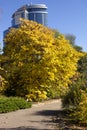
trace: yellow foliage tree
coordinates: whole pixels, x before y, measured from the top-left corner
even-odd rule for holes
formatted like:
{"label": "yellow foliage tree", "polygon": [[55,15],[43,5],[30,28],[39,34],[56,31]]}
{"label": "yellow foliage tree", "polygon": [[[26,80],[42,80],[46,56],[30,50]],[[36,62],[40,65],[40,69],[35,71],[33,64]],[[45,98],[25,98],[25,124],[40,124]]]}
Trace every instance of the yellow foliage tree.
{"label": "yellow foliage tree", "polygon": [[[14,92],[17,95],[30,97],[30,94],[35,94],[35,90],[37,92],[36,95],[36,99],[38,94],[40,95],[44,93],[44,96],[41,97],[51,96],[50,95],[54,97],[58,95],[59,92],[64,92],[70,81],[70,78],[75,74],[77,66],[77,62],[80,56],[80,53],[73,49],[71,45],[69,44],[68,40],[65,39],[63,35],[60,34],[56,37],[55,38],[54,31],[42,25],[32,21],[25,20],[21,20],[21,24],[18,28],[14,28],[10,30],[5,39],[6,46],[4,50],[4,55],[8,56],[10,61],[8,64],[8,70],[10,73],[10,89],[14,88]],[[40,92],[37,91],[39,90]]]}
{"label": "yellow foliage tree", "polygon": [[[2,75],[0,73],[0,94],[4,94],[2,93],[4,92],[6,83],[7,83]],[[0,72],[3,71],[3,68],[0,67]]]}

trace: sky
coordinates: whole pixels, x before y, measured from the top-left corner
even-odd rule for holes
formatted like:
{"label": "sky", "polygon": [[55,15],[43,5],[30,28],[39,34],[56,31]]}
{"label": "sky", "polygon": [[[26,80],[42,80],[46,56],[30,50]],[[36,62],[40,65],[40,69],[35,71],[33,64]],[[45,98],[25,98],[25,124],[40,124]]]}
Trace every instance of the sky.
{"label": "sky", "polygon": [[47,12],[48,10],[48,27],[52,28],[53,29],[57,29],[60,33],[64,34],[68,34],[75,35],[76,37],[76,45],[78,45],[82,47],[84,49],[82,50],[87,52],[87,0],[0,0],[0,42],[2,45],[3,41],[3,31],[7,29],[7,28],[11,26],[11,17],[12,15],[17,9],[26,4],[31,4],[29,3],[36,4],[46,4],[47,8],[48,6]]}

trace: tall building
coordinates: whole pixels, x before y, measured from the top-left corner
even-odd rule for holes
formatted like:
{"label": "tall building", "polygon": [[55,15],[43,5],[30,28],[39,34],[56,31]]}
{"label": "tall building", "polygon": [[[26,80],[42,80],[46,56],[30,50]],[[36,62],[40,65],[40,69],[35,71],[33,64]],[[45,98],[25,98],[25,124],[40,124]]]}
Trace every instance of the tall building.
{"label": "tall building", "polygon": [[13,13],[12,18],[12,27],[18,27],[18,26],[20,23],[20,18],[28,19],[28,16],[29,12],[27,10],[28,5],[26,5],[20,8],[15,12]]}
{"label": "tall building", "polygon": [[29,16],[29,20],[32,20],[44,25],[47,26],[47,9],[46,5],[42,4],[37,4],[39,5],[30,5],[28,8]]}
{"label": "tall building", "polygon": [[33,4],[29,5],[25,5],[18,9],[12,16],[12,27],[14,27],[20,24],[20,20],[18,19],[22,18],[35,21],[39,23],[45,25],[43,26],[47,26],[47,9],[46,5],[42,4],[38,4],[32,5]]}
{"label": "tall building", "polygon": [[[31,4],[29,5],[25,5],[21,7],[18,9],[16,9],[18,10],[14,12],[12,16],[12,19],[11,23],[12,21],[12,26],[8,28],[8,29],[4,31],[4,38],[9,31],[9,29],[13,27],[16,28],[19,26],[20,22],[20,18],[23,18],[29,20],[35,21],[39,23],[45,25],[43,26],[47,26],[47,14],[48,14],[47,10],[47,6],[44,4],[33,4],[35,5]],[[4,45],[2,46],[5,46],[5,43],[3,43]]]}

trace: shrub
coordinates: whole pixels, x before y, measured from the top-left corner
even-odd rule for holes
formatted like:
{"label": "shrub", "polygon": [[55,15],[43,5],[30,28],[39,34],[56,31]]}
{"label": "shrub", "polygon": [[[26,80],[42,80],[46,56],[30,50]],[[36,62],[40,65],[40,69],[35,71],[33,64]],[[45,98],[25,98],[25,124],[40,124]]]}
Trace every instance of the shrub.
{"label": "shrub", "polygon": [[6,97],[0,97],[0,113],[4,113],[14,111],[20,109],[30,108],[31,107],[31,103],[28,102],[22,98],[16,97],[8,97],[10,98]]}
{"label": "shrub", "polygon": [[87,89],[85,85],[84,79],[80,78],[75,82],[72,82],[74,83],[70,86],[69,90],[63,98],[63,107],[65,107],[65,108],[68,112],[68,116],[73,120],[76,122],[84,124],[87,124]]}
{"label": "shrub", "polygon": [[80,90],[80,99],[79,103],[75,108],[70,111],[70,117],[75,121],[81,124],[86,124],[87,126],[87,92],[83,91],[85,90]]}
{"label": "shrub", "polygon": [[37,90],[34,90],[32,89],[30,94],[26,95],[26,98],[30,101],[37,101],[35,102],[40,101],[47,99],[47,95],[46,97],[47,92],[46,91],[42,91],[35,89]]}
{"label": "shrub", "polygon": [[73,82],[72,85],[71,84],[68,90],[64,96],[63,97],[63,101],[62,99],[63,103],[63,107],[67,108],[68,109],[75,106],[79,104],[80,98],[81,93],[80,95],[80,89],[82,89],[81,83],[82,85],[82,81],[80,78],[77,82]]}

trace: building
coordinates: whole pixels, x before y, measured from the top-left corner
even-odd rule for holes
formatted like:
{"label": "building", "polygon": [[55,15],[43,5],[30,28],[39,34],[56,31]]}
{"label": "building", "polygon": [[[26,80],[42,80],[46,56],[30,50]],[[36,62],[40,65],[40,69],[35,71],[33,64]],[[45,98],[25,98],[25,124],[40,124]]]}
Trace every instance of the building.
{"label": "building", "polygon": [[27,16],[29,16],[29,20],[32,20],[44,25],[45,26],[47,26],[47,9],[46,5],[42,4],[37,4],[39,5],[30,5],[28,8],[29,15]]}
{"label": "building", "polygon": [[28,20],[32,20],[44,25],[45,26],[47,26],[47,9],[46,5],[42,4],[36,4],[34,5],[30,4],[32,5],[27,5],[23,6],[16,11],[12,16],[12,27],[14,27],[20,24],[20,20],[18,19],[23,18]]}
{"label": "building", "polygon": [[[47,26],[47,14],[48,14],[47,10],[47,6],[44,4],[33,4],[35,5],[31,4],[29,5],[25,5],[21,7],[18,9],[16,9],[18,10],[14,12],[12,16],[12,20],[11,23],[12,21],[12,26],[10,27],[6,30],[5,30],[3,34],[5,38],[6,34],[10,31],[8,30],[13,27],[16,28],[20,25],[20,18],[23,18],[29,20],[35,21],[39,23],[45,25],[43,26]],[[5,46],[5,43],[3,43],[3,46]]]}
{"label": "building", "polygon": [[14,13],[12,16],[12,27],[18,27],[18,26],[20,23],[20,18],[29,19],[28,16],[29,12],[27,10],[27,5],[24,6],[20,8],[15,12]]}

